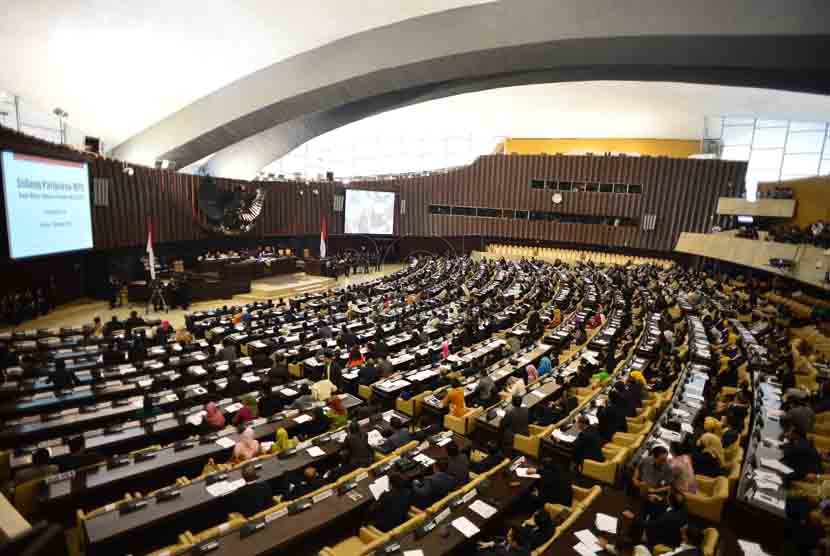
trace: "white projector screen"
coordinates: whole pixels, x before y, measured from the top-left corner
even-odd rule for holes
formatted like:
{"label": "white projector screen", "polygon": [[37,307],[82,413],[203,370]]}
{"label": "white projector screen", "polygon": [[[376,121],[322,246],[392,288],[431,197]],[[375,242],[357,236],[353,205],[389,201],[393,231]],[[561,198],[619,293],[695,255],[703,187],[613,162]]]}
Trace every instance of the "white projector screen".
{"label": "white projector screen", "polygon": [[3,150],[2,158],[3,186],[10,257],[15,259],[88,249],[93,248],[93,241],[88,171],[86,163],[47,158]]}
{"label": "white projector screen", "polygon": [[347,189],[345,199],[345,234],[393,235],[394,223],[395,193],[390,192]]}

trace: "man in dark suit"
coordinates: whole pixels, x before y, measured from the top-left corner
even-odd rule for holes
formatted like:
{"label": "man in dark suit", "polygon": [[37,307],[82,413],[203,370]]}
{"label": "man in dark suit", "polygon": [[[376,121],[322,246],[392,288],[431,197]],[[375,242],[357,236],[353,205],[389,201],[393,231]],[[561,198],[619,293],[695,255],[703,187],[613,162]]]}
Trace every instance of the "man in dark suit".
{"label": "man in dark suit", "polygon": [[350,349],[350,348],[358,343],[355,334],[349,331],[345,325],[341,331],[340,339],[343,345]]}
{"label": "man in dark suit", "polygon": [[455,480],[448,472],[448,461],[443,459],[435,462],[433,466],[433,473],[425,478],[422,482],[417,482],[413,484],[416,506],[422,509],[426,508],[449,494],[455,486]]}
{"label": "man in dark suit", "polygon": [[451,442],[446,445],[446,449],[448,457],[448,473],[453,476],[458,486],[466,484],[469,480],[470,462],[466,454],[460,451],[456,442]]}
{"label": "man in dark suit", "polygon": [[386,440],[383,446],[383,451],[387,453],[391,452],[407,444],[411,439],[410,433],[398,417],[393,417],[390,421],[390,426],[393,432]]}
{"label": "man in dark suit", "polygon": [[241,513],[246,517],[250,517],[274,505],[272,497],[273,495],[271,488],[267,482],[259,481],[257,472],[253,464],[244,467],[242,471],[242,476],[247,483],[232,494],[230,505],[234,511]]}
{"label": "man in dark suit", "polygon": [[602,442],[599,434],[595,428],[591,426],[587,417],[581,414],[576,421],[576,428],[578,434],[572,445],[572,460],[577,468],[581,467],[584,460],[587,459],[600,462],[604,461],[604,456],[601,448]]}
{"label": "man in dark suit", "polygon": [[787,434],[787,438],[788,442],[782,446],[783,456],[780,461],[794,470],[787,477],[792,480],[803,480],[807,474],[818,474],[822,472],[821,467],[821,458],[814,446],[809,441],[804,430],[796,425],[790,425]]}
{"label": "man in dark suit", "polygon": [[390,489],[381,495],[371,512],[373,516],[372,522],[381,532],[388,532],[407,521],[409,508],[412,502],[412,490],[406,478],[400,472],[393,472],[389,474]]}
{"label": "man in dark suit", "polygon": [[522,406],[523,398],[519,395],[514,395],[512,399],[512,406],[508,409],[501,422],[503,437],[506,446],[512,447],[513,443],[513,436],[516,434],[528,435],[528,424],[529,422],[528,409]]}
{"label": "man in dark suit", "polygon": [[607,405],[598,412],[598,431],[603,441],[608,442],[616,432],[625,432],[627,429],[627,424],[619,393],[613,389],[609,394]]}

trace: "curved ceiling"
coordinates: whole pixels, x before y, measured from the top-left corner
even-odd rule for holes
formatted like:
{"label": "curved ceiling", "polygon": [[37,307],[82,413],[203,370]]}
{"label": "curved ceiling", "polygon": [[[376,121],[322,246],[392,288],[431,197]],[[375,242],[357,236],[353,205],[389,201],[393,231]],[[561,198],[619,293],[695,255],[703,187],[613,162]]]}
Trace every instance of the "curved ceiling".
{"label": "curved ceiling", "polygon": [[830,96],[752,88],[669,82],[592,81],[516,86],[458,95],[393,110],[357,121],[316,137],[263,169],[265,173],[292,175],[296,172],[311,178],[332,169],[341,177],[428,170],[470,163],[476,156],[490,152],[503,137],[526,138],[629,138],[700,139],[704,134],[704,118],[722,116],[801,121],[830,122]]}
{"label": "curved ceiling", "polygon": [[[0,70],[0,76],[27,77],[22,92],[12,79],[0,85],[23,94],[48,90],[48,85],[82,82],[72,100],[85,103],[100,126],[87,126],[91,131],[119,126],[111,135],[115,140],[142,129],[112,151],[115,156],[147,165],[160,157],[176,161],[181,167],[212,155],[206,166],[213,175],[250,177],[272,160],[324,132],[386,110],[456,94],[516,84],[609,79],[711,83],[830,93],[830,61],[817,53],[830,51],[830,3],[819,0],[733,0],[699,0],[695,2],[672,0],[503,0],[499,2],[313,1],[288,9],[283,2],[143,2],[140,7],[114,8],[104,0],[49,0],[7,10],[0,37],[22,54],[18,72]],[[38,54],[46,48],[45,57],[67,63],[44,66]],[[105,110],[101,99],[118,100],[117,111]],[[70,102],[59,103],[74,116],[78,113]],[[31,67],[45,68],[32,77]]]}
{"label": "curved ceiling", "polygon": [[488,0],[307,0],[300,2],[264,0],[141,0],[133,3],[109,0],[30,0],[4,3],[0,20],[0,48],[5,54],[0,70],[0,89],[11,91],[48,112],[58,105],[70,113],[70,125],[100,135],[107,145],[114,146],[208,94],[271,64],[357,33],[425,14],[481,3]]}

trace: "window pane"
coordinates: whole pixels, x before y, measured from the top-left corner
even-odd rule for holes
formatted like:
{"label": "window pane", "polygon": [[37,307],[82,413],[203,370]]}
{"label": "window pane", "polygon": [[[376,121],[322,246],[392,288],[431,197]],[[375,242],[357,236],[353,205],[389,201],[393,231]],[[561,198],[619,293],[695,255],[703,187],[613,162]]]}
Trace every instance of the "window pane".
{"label": "window pane", "polygon": [[813,154],[788,154],[784,156],[784,161],[782,169],[782,176],[787,175],[813,176],[817,174],[819,165],[819,153]]}
{"label": "window pane", "polygon": [[757,127],[759,128],[780,127],[786,129],[788,125],[788,120],[757,120]]}
{"label": "window pane", "polygon": [[817,131],[790,133],[787,140],[786,153],[812,153],[821,151],[824,134],[822,129],[821,133]]}
{"label": "window pane", "polygon": [[704,134],[706,139],[720,139],[722,134],[723,121],[723,117],[706,117],[704,124]]}
{"label": "window pane", "polygon": [[821,163],[820,175],[830,175],[830,159],[824,159]]}
{"label": "window pane", "polygon": [[725,126],[731,126],[742,125],[755,126],[755,118],[735,117],[725,117]]}
{"label": "window pane", "polygon": [[796,122],[794,121],[790,123],[790,131],[806,131],[811,130],[824,131],[826,128],[826,123],[822,122]]}
{"label": "window pane", "polygon": [[779,128],[765,128],[757,129],[754,136],[753,145],[753,149],[776,148],[782,148],[785,142],[787,129],[778,127]]}
{"label": "window pane", "polygon": [[753,127],[743,126],[724,127],[723,143],[727,146],[736,145],[750,145],[752,141],[753,131]]}
{"label": "window pane", "polygon": [[723,149],[721,158],[727,160],[732,160],[745,161],[749,159],[750,153],[750,148],[747,144],[746,146],[724,146]]}
{"label": "window pane", "polygon": [[780,171],[781,165],[781,161],[783,154],[783,149],[779,148],[780,149],[762,150],[753,150],[749,162],[748,171],[763,170],[774,170],[776,173]]}

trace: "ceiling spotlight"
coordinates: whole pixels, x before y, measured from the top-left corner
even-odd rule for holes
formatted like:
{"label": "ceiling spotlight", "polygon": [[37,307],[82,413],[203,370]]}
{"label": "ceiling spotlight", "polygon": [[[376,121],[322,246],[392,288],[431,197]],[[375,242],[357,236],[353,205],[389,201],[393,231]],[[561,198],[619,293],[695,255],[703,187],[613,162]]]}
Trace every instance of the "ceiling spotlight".
{"label": "ceiling spotlight", "polygon": [[56,107],[53,111],[54,115],[55,115],[60,118],[68,118],[69,114],[64,110],[59,107]]}

